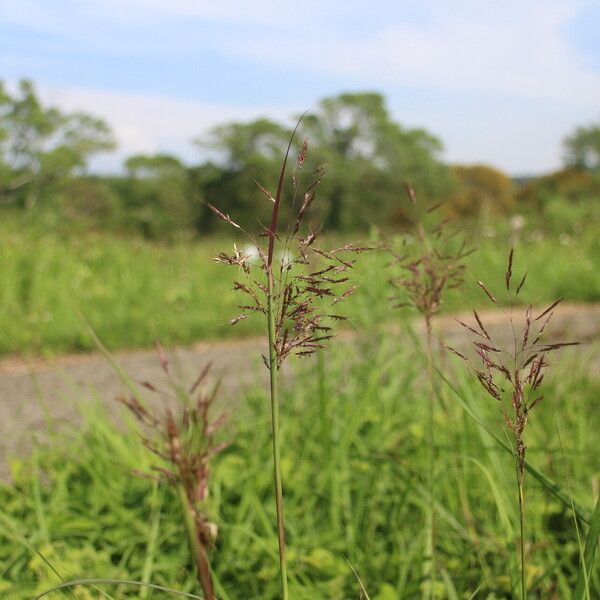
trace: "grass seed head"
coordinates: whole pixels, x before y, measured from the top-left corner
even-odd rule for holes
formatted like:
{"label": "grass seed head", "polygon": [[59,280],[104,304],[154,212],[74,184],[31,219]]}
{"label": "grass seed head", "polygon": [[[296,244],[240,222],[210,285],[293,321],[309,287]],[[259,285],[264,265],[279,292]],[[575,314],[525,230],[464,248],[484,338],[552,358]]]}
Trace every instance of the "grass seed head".
{"label": "grass seed head", "polygon": [[438,203],[428,208],[420,206],[414,189],[410,185],[404,184],[412,209],[411,219],[415,225],[420,244],[416,253],[398,253],[392,244],[386,239],[381,246],[393,257],[390,266],[395,265],[400,267],[401,274],[390,279],[390,283],[396,292],[391,299],[396,307],[410,305],[417,309],[424,317],[429,329],[432,316],[440,311],[445,290],[455,288],[462,285],[465,267],[462,260],[473,251],[466,249],[463,241],[453,252],[448,250],[450,240],[456,233],[448,229],[448,219],[442,219],[431,228],[431,235],[428,235],[424,223],[425,215],[435,212],[443,203]]}
{"label": "grass seed head", "polygon": [[[300,171],[304,166],[308,153],[308,142],[304,141],[301,146],[292,179],[292,223],[287,231],[280,234],[277,230],[279,212],[284,192],[283,185],[287,154],[284,159],[276,193],[272,193],[260,186],[265,195],[274,199],[271,226],[265,229],[257,236],[249,235],[250,241],[258,250],[259,260],[253,263],[235,247],[232,254],[221,253],[215,258],[217,262],[241,268],[245,281],[235,281],[234,288],[250,300],[239,305],[241,313],[229,322],[235,324],[258,312],[267,318],[268,279],[272,277],[272,299],[275,310],[275,336],[276,368],[280,368],[288,355],[307,356],[322,348],[333,336],[332,322],[344,320],[342,315],[331,315],[331,308],[349,297],[357,288],[350,283],[349,272],[353,269],[357,255],[371,249],[357,244],[348,244],[332,249],[321,248],[318,243],[322,229],[313,227],[306,221],[325,173],[323,166],[318,166],[309,177],[304,190],[300,191]],[[227,223],[235,226],[229,216],[212,207],[214,213]],[[281,251],[275,255],[275,240],[277,240]]]}
{"label": "grass seed head", "polygon": [[[142,427],[141,442],[158,460],[152,467],[152,473],[137,473],[176,486],[182,485],[200,528],[214,533],[214,528],[200,507],[207,498],[210,475],[210,461],[229,444],[218,439],[226,419],[225,413],[212,420],[210,413],[216,394],[217,386],[207,392],[206,385],[210,370],[210,364],[204,367],[187,391],[171,378],[168,356],[157,342],[157,351],[162,369],[168,377],[169,387],[165,390],[153,384],[144,382],[144,388],[161,397],[161,403],[165,400],[168,407],[163,412],[147,407],[136,397],[119,398],[120,402],[126,406]],[[210,542],[215,541],[212,533]]]}
{"label": "grass seed head", "polygon": [[[461,321],[458,321],[468,332],[477,336],[471,342],[475,358],[470,358],[452,348],[447,348],[457,355],[471,367],[481,385],[490,397],[498,401],[507,427],[514,434],[519,472],[523,473],[525,462],[526,447],[524,441],[524,434],[531,410],[542,402],[543,396],[540,389],[548,363],[547,357],[550,352],[569,346],[577,345],[579,342],[561,342],[546,344],[542,342],[543,333],[550,322],[554,310],[562,300],[557,300],[532,319],[532,305],[527,306],[522,327],[515,322],[513,309],[516,297],[526,281],[526,273],[517,285],[516,291],[512,294],[512,282],[514,250],[510,250],[504,279],[511,298],[511,306],[509,311],[503,311],[514,334],[511,343],[505,346],[491,337],[477,312],[473,311],[476,325],[471,326]],[[493,295],[483,282],[477,281],[479,286],[494,305],[499,306]],[[481,342],[482,336],[487,341]]]}

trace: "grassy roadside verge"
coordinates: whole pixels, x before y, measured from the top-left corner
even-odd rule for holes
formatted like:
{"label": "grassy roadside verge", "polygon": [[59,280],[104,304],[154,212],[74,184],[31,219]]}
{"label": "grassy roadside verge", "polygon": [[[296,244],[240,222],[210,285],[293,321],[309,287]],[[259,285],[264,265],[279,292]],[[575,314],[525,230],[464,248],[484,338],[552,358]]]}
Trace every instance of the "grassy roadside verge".
{"label": "grassy roadside verge", "polygon": [[[94,347],[78,315],[80,310],[109,349],[149,346],[157,337],[169,344],[261,333],[261,323],[250,318],[231,328],[227,321],[236,311],[231,275],[212,262],[211,258],[234,243],[232,239],[212,238],[197,242],[185,241],[163,244],[99,234],[63,236],[43,231],[11,231],[3,225],[0,241],[0,354],[21,353],[38,354],[88,350]],[[490,273],[502,273],[507,247],[516,241],[523,264],[532,270],[524,302],[544,303],[559,297],[578,302],[600,302],[600,242],[592,224],[579,235],[524,233],[517,239],[502,223],[491,237],[481,237],[473,242],[479,250],[467,259],[466,284],[460,292],[448,295],[444,310],[450,312],[482,304],[481,294],[472,283]],[[346,311],[355,327],[368,326],[389,319],[387,278],[390,270],[382,269],[388,258],[378,253],[372,253],[361,261],[353,276],[361,287],[348,301]]]}

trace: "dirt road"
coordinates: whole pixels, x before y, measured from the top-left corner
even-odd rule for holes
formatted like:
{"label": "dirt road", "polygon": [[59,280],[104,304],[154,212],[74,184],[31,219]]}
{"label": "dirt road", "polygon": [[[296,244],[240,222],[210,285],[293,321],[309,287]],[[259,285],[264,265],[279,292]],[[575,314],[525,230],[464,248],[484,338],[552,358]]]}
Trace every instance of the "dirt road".
{"label": "dirt road", "polygon": [[[127,392],[126,388],[107,358],[101,354],[63,356],[54,360],[27,360],[12,358],[0,360],[0,477],[6,477],[11,455],[27,453],[36,434],[42,436],[47,426],[46,415],[50,414],[54,423],[69,422],[76,418],[77,412],[76,404],[99,398],[109,406],[117,406],[113,399]],[[169,352],[174,368],[179,369],[185,381],[191,381],[201,368],[209,362],[213,364],[212,377],[223,377],[223,396],[233,398],[241,386],[266,382],[266,376],[260,356],[265,349],[261,338],[195,344],[190,347],[175,348]],[[587,343],[582,348],[591,357],[590,368],[596,373],[600,373],[600,306],[578,305],[564,305],[558,309],[554,318],[551,333],[553,339],[576,339]],[[118,352],[113,355],[117,363],[137,382],[161,380],[161,372],[156,353],[154,349]],[[453,317],[443,316],[435,321],[435,334],[452,344],[460,346],[465,340],[464,330]],[[482,312],[482,317],[494,334],[506,337],[510,335],[504,316],[497,312]],[[352,339],[355,333],[344,331],[341,335],[342,340]],[[470,319],[467,315],[457,317]]]}

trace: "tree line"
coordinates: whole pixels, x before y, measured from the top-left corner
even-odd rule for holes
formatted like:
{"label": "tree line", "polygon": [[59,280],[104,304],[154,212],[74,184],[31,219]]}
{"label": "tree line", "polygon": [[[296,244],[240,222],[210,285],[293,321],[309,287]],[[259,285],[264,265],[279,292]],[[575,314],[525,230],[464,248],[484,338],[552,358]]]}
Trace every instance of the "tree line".
{"label": "tree line", "polygon": [[[50,214],[69,223],[110,229],[139,231],[148,238],[168,237],[185,232],[192,235],[212,231],[216,220],[202,200],[221,206],[244,225],[266,218],[270,209],[259,186],[273,186],[291,132],[289,126],[265,118],[221,125],[195,141],[199,149],[208,150],[217,158],[189,166],[172,154],[134,155],[125,160],[122,174],[103,176],[88,173],[89,160],[96,154],[113,150],[117,142],[107,122],[86,113],[68,113],[42,103],[33,83],[24,79],[12,94],[0,80],[0,207],[32,214]],[[448,212],[461,215],[506,211],[519,199],[537,202],[546,193],[599,193],[598,172],[600,168],[600,126],[581,127],[565,140],[565,170],[518,187],[506,174],[486,165],[452,166],[441,161],[442,142],[426,129],[405,127],[393,120],[381,93],[345,93],[324,99],[302,121],[298,140],[308,139],[310,147],[304,169],[313,171],[323,167],[326,174],[320,186],[321,210],[314,218],[332,230],[352,230],[370,224],[393,227],[406,224],[406,202],[402,190],[404,181],[409,181],[423,200],[446,200]]]}

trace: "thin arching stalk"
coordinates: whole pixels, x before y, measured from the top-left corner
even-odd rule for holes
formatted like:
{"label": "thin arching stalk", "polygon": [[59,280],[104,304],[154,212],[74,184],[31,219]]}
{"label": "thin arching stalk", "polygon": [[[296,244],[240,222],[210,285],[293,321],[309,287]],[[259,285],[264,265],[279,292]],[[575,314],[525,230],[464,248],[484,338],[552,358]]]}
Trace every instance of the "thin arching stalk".
{"label": "thin arching stalk", "polygon": [[519,513],[520,535],[520,556],[521,578],[521,596],[522,600],[526,600],[526,571],[525,548],[525,521],[524,498],[524,470],[517,457],[517,476],[518,498]]}
{"label": "thin arching stalk", "polygon": [[433,592],[433,584],[435,577],[435,465],[435,425],[434,421],[435,401],[434,366],[433,361],[431,316],[427,314],[424,319],[426,327],[427,370],[429,389],[429,400],[428,404],[429,414],[428,432],[429,438],[429,454],[428,477],[430,499],[428,516],[426,548],[429,559],[426,564],[425,575],[428,579],[428,584],[426,588],[426,596],[431,599]]}
{"label": "thin arching stalk", "polygon": [[274,466],[274,480],[276,505],[280,572],[283,600],[288,600],[288,589],[285,532],[285,526],[283,502],[283,495],[280,464],[279,415],[278,380],[278,373],[275,326],[274,287],[272,268],[270,268],[268,274],[267,308],[268,318],[269,358],[270,391],[273,458]]}

